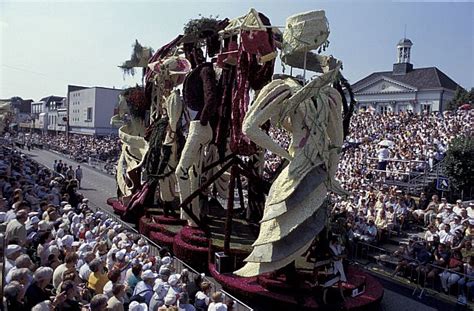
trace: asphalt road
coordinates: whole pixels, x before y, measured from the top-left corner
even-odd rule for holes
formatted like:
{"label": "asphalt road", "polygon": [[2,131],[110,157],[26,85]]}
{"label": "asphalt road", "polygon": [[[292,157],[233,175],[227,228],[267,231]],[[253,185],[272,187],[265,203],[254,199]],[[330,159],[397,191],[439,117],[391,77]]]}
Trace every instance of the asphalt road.
{"label": "asphalt road", "polygon": [[72,165],[75,169],[78,164],[82,166],[83,176],[80,192],[94,205],[110,211],[113,211],[111,207],[105,202],[108,198],[116,196],[116,185],[114,176],[99,171],[82,163],[78,163],[56,153],[44,150],[35,149],[28,152],[29,151],[21,150],[25,153],[30,156],[39,163],[51,168],[52,168],[54,161],[60,159],[68,165]]}
{"label": "asphalt road", "polygon": [[[388,311],[410,311],[415,310],[420,311],[453,310],[451,306],[440,303],[434,299],[424,297],[423,299],[413,298],[411,291],[399,286],[395,285],[390,282],[382,282],[385,289],[384,297],[379,310]],[[116,196],[116,189],[114,177],[87,166],[86,164],[81,164],[83,171],[82,189],[79,190],[94,205],[112,211],[112,208],[106,204],[107,198]],[[29,151],[21,150],[30,156],[40,163],[51,169],[55,159],[61,159],[69,165],[73,165],[74,169],[78,163],[56,153],[44,150],[37,149]]]}

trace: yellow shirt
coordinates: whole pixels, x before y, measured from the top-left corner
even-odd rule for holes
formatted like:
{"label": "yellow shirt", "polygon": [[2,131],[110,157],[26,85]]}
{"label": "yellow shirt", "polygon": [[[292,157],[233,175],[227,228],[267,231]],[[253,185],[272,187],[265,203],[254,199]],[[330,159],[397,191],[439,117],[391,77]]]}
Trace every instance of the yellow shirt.
{"label": "yellow shirt", "polygon": [[103,294],[103,289],[105,285],[109,280],[106,273],[101,274],[92,272],[89,277],[88,282],[88,287],[93,290],[94,290],[96,294]]}

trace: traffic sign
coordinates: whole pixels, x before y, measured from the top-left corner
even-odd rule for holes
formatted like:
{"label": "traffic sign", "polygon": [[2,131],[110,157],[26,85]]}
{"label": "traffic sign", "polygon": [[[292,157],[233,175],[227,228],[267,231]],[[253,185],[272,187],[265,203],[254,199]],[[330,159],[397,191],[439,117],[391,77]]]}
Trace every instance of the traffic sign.
{"label": "traffic sign", "polygon": [[440,177],[437,179],[436,188],[437,190],[442,191],[448,191],[450,187],[449,179],[445,177]]}

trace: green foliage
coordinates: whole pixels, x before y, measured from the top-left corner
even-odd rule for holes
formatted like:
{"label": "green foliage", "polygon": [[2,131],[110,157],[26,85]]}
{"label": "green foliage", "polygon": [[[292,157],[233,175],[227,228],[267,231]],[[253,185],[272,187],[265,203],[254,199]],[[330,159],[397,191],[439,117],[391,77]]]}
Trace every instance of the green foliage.
{"label": "green foliage", "polygon": [[474,136],[458,136],[451,141],[447,153],[445,161],[445,171],[449,178],[454,188],[455,189],[460,191],[465,189],[468,190],[474,186]]}
{"label": "green foliage", "polygon": [[462,87],[458,87],[455,92],[453,99],[448,103],[448,109],[450,110],[454,110],[458,108],[464,104],[470,103],[474,103],[474,88],[472,88],[469,92],[463,88]]}
{"label": "green foliage", "polygon": [[123,64],[119,66],[122,70],[125,75],[129,75],[134,76],[136,67],[146,67],[148,60],[153,54],[153,48],[145,47],[140,44],[138,40],[136,40],[132,46],[132,52],[129,60],[126,60]]}
{"label": "green foliage", "polygon": [[206,38],[208,36],[214,34],[218,32],[219,26],[218,16],[214,17],[211,15],[208,17],[206,17],[199,15],[201,17],[197,19],[192,19],[188,21],[185,25],[183,30],[185,35],[191,37],[198,39]]}

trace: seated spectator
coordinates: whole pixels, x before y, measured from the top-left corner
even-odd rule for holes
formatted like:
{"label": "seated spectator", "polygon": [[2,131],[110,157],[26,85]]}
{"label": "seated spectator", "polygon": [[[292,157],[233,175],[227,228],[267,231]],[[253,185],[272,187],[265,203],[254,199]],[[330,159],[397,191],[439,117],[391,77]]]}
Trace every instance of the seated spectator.
{"label": "seated spectator", "polygon": [[462,276],[458,273],[463,273],[463,263],[461,259],[461,254],[459,251],[455,251],[450,259],[448,264],[446,270],[439,274],[441,282],[442,287],[445,293],[449,293],[451,286],[457,283]]}
{"label": "seated spectator", "polygon": [[474,286],[474,257],[471,257],[468,263],[465,263],[464,266],[463,272],[465,276],[460,278],[457,283],[458,283],[458,287],[460,294],[458,301],[465,304],[468,298],[466,295],[466,287],[470,296],[470,299],[472,299],[474,291],[473,292]]}
{"label": "seated spectator", "polygon": [[429,267],[427,270],[426,281],[429,282],[434,282],[435,276],[439,275],[441,271],[441,269],[446,268],[450,260],[451,254],[449,250],[446,246],[446,245],[442,243],[440,244],[439,244],[437,249],[434,253],[434,257],[433,266]]}

